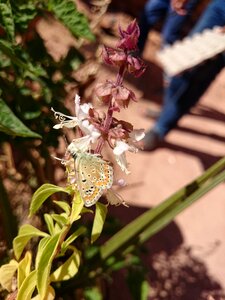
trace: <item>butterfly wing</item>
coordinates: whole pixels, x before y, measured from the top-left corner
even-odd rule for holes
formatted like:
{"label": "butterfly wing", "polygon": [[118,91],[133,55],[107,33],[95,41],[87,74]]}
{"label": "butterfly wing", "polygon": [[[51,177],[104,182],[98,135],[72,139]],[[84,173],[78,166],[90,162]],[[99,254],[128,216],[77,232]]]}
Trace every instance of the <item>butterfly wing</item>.
{"label": "butterfly wing", "polygon": [[77,181],[78,188],[80,192],[82,198],[84,202],[87,207],[94,205],[102,195],[105,189],[109,189],[112,185],[113,181],[113,169],[111,165],[106,161],[100,158],[99,156],[91,154],[84,153],[79,155],[76,159]]}

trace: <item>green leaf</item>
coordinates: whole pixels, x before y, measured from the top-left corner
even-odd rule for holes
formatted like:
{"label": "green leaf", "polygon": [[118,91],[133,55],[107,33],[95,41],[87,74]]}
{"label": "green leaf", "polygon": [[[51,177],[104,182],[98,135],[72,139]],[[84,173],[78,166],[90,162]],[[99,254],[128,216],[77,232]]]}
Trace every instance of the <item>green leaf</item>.
{"label": "green leaf", "polygon": [[83,226],[78,229],[72,234],[68,237],[66,241],[64,241],[64,244],[63,242],[62,248],[66,250],[71,243],[79,236],[83,234],[87,231],[87,228]]}
{"label": "green leaf", "polygon": [[15,28],[12,11],[11,5],[9,0],[1,0],[0,7],[0,20],[2,20],[2,22],[1,22],[7,34],[9,40],[14,41],[15,33]]}
{"label": "green leaf", "polygon": [[45,237],[48,236],[47,234],[39,230],[31,225],[27,224],[25,224],[20,228],[18,236],[13,240],[13,247],[14,253],[16,258],[19,259],[24,249],[28,242],[31,238],[41,236]]}
{"label": "green leaf", "polygon": [[40,207],[48,197],[57,192],[63,192],[69,194],[69,191],[65,188],[59,187],[55,185],[46,183],[48,184],[44,184],[39,188],[37,189],[32,198],[31,204],[30,207],[30,212],[29,216],[32,216]]}
{"label": "green leaf", "polygon": [[91,236],[91,243],[92,243],[97,240],[97,239],[100,235],[102,231],[104,224],[107,212],[107,208],[104,204],[97,202],[96,205],[95,217],[94,219]]}
{"label": "green leaf", "polygon": [[1,98],[0,100],[0,131],[13,136],[29,137],[36,138],[40,138],[42,137],[38,134],[32,131],[21,122],[14,114],[11,110],[5,103]]}
{"label": "green leaf", "polygon": [[39,75],[40,76],[47,77],[47,73],[46,73],[45,69],[42,68],[41,65],[34,65],[30,62],[32,61],[28,54],[29,53],[26,53],[24,49],[22,49],[19,45],[15,46],[13,45],[9,42],[5,40],[0,39],[0,49],[4,54],[10,58],[11,62],[17,66],[25,71],[24,76],[25,77],[27,76],[33,78],[31,79],[40,81]]}
{"label": "green leaf", "polygon": [[80,198],[80,194],[75,194],[72,202],[72,208],[70,218],[70,224],[72,224],[72,223],[80,218],[80,215],[84,205],[84,203],[81,197]]}
{"label": "green leaf", "polygon": [[50,280],[55,282],[58,281],[63,281],[68,280],[75,276],[78,271],[78,269],[80,265],[80,260],[81,254],[74,246],[73,248],[73,252],[71,256],[58,268],[51,274],[50,279]]}
{"label": "green leaf", "polygon": [[19,290],[23,282],[29,274],[30,272],[31,264],[32,260],[32,256],[30,251],[27,251],[23,259],[19,262],[18,269],[18,278],[17,285]]}
{"label": "green leaf", "polygon": [[67,215],[69,215],[71,210],[70,206],[69,205],[69,204],[64,201],[53,201],[54,203],[64,210]]}
{"label": "green leaf", "polygon": [[[49,285],[47,288],[46,296],[44,300],[54,300],[55,298],[55,290]],[[40,295],[37,295],[30,300],[40,300]]]}
{"label": "green leaf", "polygon": [[59,244],[61,236],[64,232],[60,232],[48,239],[43,248],[42,251],[41,255],[39,256],[39,260],[37,266],[37,288],[40,296],[40,300],[44,300],[45,297],[47,292],[47,288],[49,284],[49,277],[52,265],[53,260]]}
{"label": "green leaf", "polygon": [[17,261],[13,259],[7,264],[1,266],[0,271],[0,283],[3,288],[10,292],[12,288],[12,280],[15,273],[18,267],[18,263]]}
{"label": "green leaf", "polygon": [[37,252],[35,262],[35,269],[37,269],[37,267],[39,264],[40,258],[43,254],[43,252],[45,248],[45,247],[51,238],[51,236],[47,236],[49,237],[45,237],[41,239],[39,243]]}
{"label": "green leaf", "polygon": [[71,32],[75,37],[82,37],[86,38],[90,40],[94,40],[94,36],[91,31],[89,27],[87,18],[81,13],[77,10],[75,3],[71,0],[49,0],[48,3],[48,8]]}
{"label": "green leaf", "polygon": [[44,213],[44,218],[49,232],[51,236],[52,235],[55,233],[54,228],[54,224],[53,219],[51,215],[46,213],[45,215]]}
{"label": "green leaf", "polygon": [[20,30],[25,31],[28,27],[29,23],[34,19],[38,12],[38,11],[36,7],[36,3],[33,2],[35,1],[27,1],[24,3],[23,4],[20,0],[20,3],[17,3],[13,1],[13,10],[14,18],[17,30],[19,29]]}
{"label": "green leaf", "polygon": [[102,294],[101,293],[97,287],[91,287],[93,288],[88,287],[90,288],[86,288],[84,291],[85,300],[103,300]]}
{"label": "green leaf", "polygon": [[154,208],[144,213],[126,226],[106,242],[100,249],[102,259],[106,259],[110,256],[121,250],[121,248],[126,249],[128,252],[134,249],[135,245],[144,243],[148,239],[163,228],[175,218],[175,216],[199,199],[210,190],[225,180],[225,171],[223,171],[217,175],[216,174],[225,168],[225,158],[223,158],[210,168],[202,175],[183,188]]}
{"label": "green leaf", "polygon": [[53,219],[57,222],[60,227],[62,227],[67,224],[68,220],[67,216],[65,213],[60,215],[56,214],[53,214],[51,215]]}
{"label": "green leaf", "polygon": [[20,300],[31,300],[31,298],[35,288],[37,280],[37,274],[36,269],[29,274],[23,282],[21,287],[18,291],[17,298],[15,299]]}
{"label": "green leaf", "polygon": [[129,270],[127,278],[127,282],[132,295],[132,299],[135,300],[146,300],[149,298],[149,294],[150,288],[147,280],[146,279],[145,273],[143,269],[141,268],[135,268],[137,269],[132,270],[134,269]]}

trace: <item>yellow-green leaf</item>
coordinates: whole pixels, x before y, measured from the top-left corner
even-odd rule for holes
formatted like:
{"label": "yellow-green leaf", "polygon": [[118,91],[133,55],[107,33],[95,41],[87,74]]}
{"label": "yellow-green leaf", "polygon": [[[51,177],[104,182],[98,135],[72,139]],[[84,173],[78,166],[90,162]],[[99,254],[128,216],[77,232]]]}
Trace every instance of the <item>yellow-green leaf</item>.
{"label": "yellow-green leaf", "polygon": [[47,199],[48,197],[57,192],[64,192],[68,194],[70,193],[68,189],[56,186],[57,185],[50,184],[46,183],[48,184],[44,184],[39,188],[37,189],[32,198],[31,204],[30,207],[30,214],[28,215],[32,216],[40,207]]}
{"label": "yellow-green leaf", "polygon": [[98,202],[96,204],[95,218],[94,219],[91,236],[91,243],[92,243],[97,240],[97,239],[100,235],[102,231],[104,224],[107,212],[107,208],[106,205],[102,204]]}
{"label": "yellow-green leaf", "polygon": [[52,262],[59,244],[60,238],[63,233],[62,231],[61,233],[57,233],[57,234],[48,239],[44,246],[37,265],[37,286],[38,292],[40,296],[40,300],[44,300],[47,292],[47,288],[49,284],[49,279],[50,271],[52,266]]}
{"label": "yellow-green leaf", "polygon": [[42,237],[48,236],[47,234],[41,231],[29,224],[25,224],[20,228],[18,236],[13,240],[13,248],[15,256],[17,259],[18,261],[24,249],[28,242],[32,237],[39,236],[44,236]]}
{"label": "yellow-green leaf", "polygon": [[64,201],[53,201],[54,203],[64,210],[67,215],[69,215],[71,210],[70,206],[69,205],[69,204]]}
{"label": "yellow-green leaf", "polygon": [[46,213],[45,215],[44,213],[44,217],[49,233],[51,234],[49,235],[53,235],[55,231],[54,230],[54,224],[53,219],[51,215]]}
{"label": "yellow-green leaf", "polygon": [[80,235],[86,232],[87,231],[86,227],[83,226],[79,228],[72,234],[71,234],[65,242],[63,242],[62,248],[66,250],[71,243]]}
{"label": "yellow-green leaf", "polygon": [[67,259],[65,263],[64,263],[51,274],[50,280],[53,281],[61,281],[68,280],[75,276],[75,275],[78,271],[78,270],[80,263],[80,258],[81,254],[74,246],[73,248],[74,250],[72,255]]}
{"label": "yellow-green leaf", "polygon": [[80,198],[80,194],[77,193],[76,195],[75,193],[72,204],[72,208],[70,218],[70,224],[71,224],[75,221],[80,218],[80,215],[84,205],[84,203],[81,197]]}
{"label": "yellow-green leaf", "polygon": [[37,280],[37,274],[36,269],[29,274],[23,282],[21,287],[18,291],[17,297],[16,300],[31,300],[31,298],[35,288]]}
{"label": "yellow-green leaf", "polygon": [[67,224],[68,220],[68,218],[66,214],[64,213],[59,215],[57,214],[53,214],[51,215],[54,221],[55,220],[61,228],[65,225]]}
{"label": "yellow-green leaf", "polygon": [[30,269],[32,260],[32,255],[30,251],[27,251],[23,259],[19,262],[18,269],[18,289],[20,288],[22,284],[25,279],[29,274],[30,273]]}
{"label": "yellow-green leaf", "polygon": [[17,261],[13,259],[7,264],[1,266],[0,271],[0,283],[3,288],[10,292],[12,287],[12,279],[18,267],[18,263]]}
{"label": "yellow-green leaf", "polygon": [[[49,285],[47,289],[46,296],[45,295],[45,300],[54,300],[55,298],[55,290]],[[41,295],[37,295],[30,300],[39,300],[41,299],[40,296]]]}
{"label": "yellow-green leaf", "polygon": [[50,239],[52,237],[50,236],[46,237],[45,237],[41,239],[39,243],[37,252],[36,257],[35,264],[35,268],[36,270],[39,263],[40,258],[42,255],[46,245]]}

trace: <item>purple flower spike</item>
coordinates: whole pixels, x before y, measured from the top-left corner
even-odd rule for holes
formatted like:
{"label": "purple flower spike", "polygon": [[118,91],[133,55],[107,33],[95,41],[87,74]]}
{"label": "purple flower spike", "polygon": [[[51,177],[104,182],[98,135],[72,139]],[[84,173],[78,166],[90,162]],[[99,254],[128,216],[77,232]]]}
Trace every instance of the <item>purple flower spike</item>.
{"label": "purple flower spike", "polygon": [[131,50],[136,50],[137,48],[138,39],[140,34],[140,30],[137,23],[136,18],[135,20],[131,22],[128,26],[126,30],[122,30],[120,26],[119,28],[120,38],[121,39],[117,46],[119,48],[130,51]]}

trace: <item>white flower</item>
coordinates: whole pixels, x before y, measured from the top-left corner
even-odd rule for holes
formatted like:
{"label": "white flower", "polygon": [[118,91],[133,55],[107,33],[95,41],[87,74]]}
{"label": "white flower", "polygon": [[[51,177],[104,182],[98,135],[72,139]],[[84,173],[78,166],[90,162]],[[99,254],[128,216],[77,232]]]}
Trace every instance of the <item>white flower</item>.
{"label": "white flower", "polygon": [[106,198],[109,204],[117,206],[122,204],[127,207],[128,207],[128,206],[120,195],[111,189],[108,189],[105,196],[106,196]]}
{"label": "white flower", "polygon": [[128,165],[125,152],[127,151],[136,153],[137,151],[138,153],[138,149],[136,146],[137,142],[144,138],[145,134],[143,129],[138,129],[140,130],[133,130],[129,135],[129,139],[128,137],[127,141],[121,140],[116,140],[115,144],[115,148],[113,150],[116,160],[122,171],[123,171],[127,174],[131,173],[130,172],[128,169]]}
{"label": "white flower", "polygon": [[125,142],[117,139],[115,149],[114,147],[113,152],[115,156],[115,158],[122,171],[123,171],[127,174],[131,173],[130,172],[128,169],[128,164],[126,158],[125,152],[130,150],[131,149],[129,145]]}
{"label": "white flower", "polygon": [[85,133],[85,135],[90,137],[90,141],[91,143],[95,143],[100,136],[101,135],[97,128],[93,125],[87,120],[84,120],[79,123],[79,127],[83,133],[84,135]]}
{"label": "white flower", "polygon": [[80,104],[80,97],[81,96],[77,95],[75,97],[75,113],[78,119],[84,119],[88,117],[89,115],[89,109],[93,107],[91,103],[85,103],[81,105]]}
{"label": "white flower", "polygon": [[87,135],[86,136],[72,140],[72,141],[67,148],[67,150],[70,154],[74,155],[78,152],[87,152],[89,149],[91,141],[91,136]]}
{"label": "white flower", "polygon": [[137,142],[143,139],[145,135],[145,133],[144,129],[136,129],[132,131],[129,135],[131,139],[133,142]]}
{"label": "white flower", "polygon": [[[89,109],[92,108],[92,104],[88,103],[87,105],[87,103],[80,105],[80,98],[77,94],[75,97],[75,110],[76,116],[74,117],[63,114],[59,112],[56,112],[52,107],[51,109],[54,113],[56,119],[59,119],[60,123],[54,126],[53,128],[58,129],[65,127],[69,128],[73,128],[77,126],[79,127],[82,132],[85,136],[85,137],[86,138],[82,140],[78,139],[78,146],[81,141],[82,146],[81,147],[82,149],[86,147],[88,148],[89,144],[92,143],[96,142],[97,140],[100,136],[101,135],[97,128],[96,128],[88,121],[89,115]],[[85,140],[85,142],[89,143],[88,146],[87,145],[83,146],[83,141]],[[74,140],[73,142],[70,144],[74,144]]]}
{"label": "white flower", "polygon": [[52,107],[51,109],[54,113],[56,119],[59,119],[60,123],[53,126],[54,129],[60,129],[64,127],[64,126],[68,128],[73,128],[77,126],[78,124],[78,118],[76,117],[69,116],[59,112],[56,112]]}

